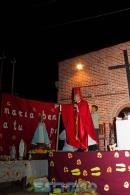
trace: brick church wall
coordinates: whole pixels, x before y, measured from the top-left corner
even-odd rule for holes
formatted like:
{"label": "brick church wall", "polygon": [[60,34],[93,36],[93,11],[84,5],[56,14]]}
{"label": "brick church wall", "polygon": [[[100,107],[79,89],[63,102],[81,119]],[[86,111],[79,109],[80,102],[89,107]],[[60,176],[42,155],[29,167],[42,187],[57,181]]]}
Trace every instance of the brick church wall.
{"label": "brick church wall", "polygon": [[[124,64],[123,50],[127,49],[129,57],[130,59],[130,42],[128,42],[106,48],[86,54],[69,59],[66,60],[59,63],[59,68],[58,103],[66,103],[71,102],[71,93],[73,87],[81,87],[82,96],[87,100],[90,106],[94,104],[98,105],[99,109],[100,118],[100,122],[111,122],[117,111],[121,107],[125,104],[129,103],[128,90],[128,86],[126,72],[125,68],[109,70],[108,69],[109,66],[120,64]],[[81,63],[84,65],[83,70],[76,70],[76,63]]]}
{"label": "brick church wall", "polygon": [[[117,45],[89,53],[69,59],[63,61],[59,63],[59,72],[58,95],[58,103],[70,103],[71,99],[72,87],[81,87],[82,96],[87,100],[90,106],[94,104],[98,105],[99,109],[100,119],[100,123],[112,123],[113,119],[125,105],[130,105],[128,90],[128,84],[127,80],[126,69],[124,68],[109,70],[108,67],[113,65],[117,65],[124,64],[124,59],[123,50],[127,49],[130,60],[130,41],[123,43]],[[84,66],[82,70],[76,70],[76,64],[81,62]]]}

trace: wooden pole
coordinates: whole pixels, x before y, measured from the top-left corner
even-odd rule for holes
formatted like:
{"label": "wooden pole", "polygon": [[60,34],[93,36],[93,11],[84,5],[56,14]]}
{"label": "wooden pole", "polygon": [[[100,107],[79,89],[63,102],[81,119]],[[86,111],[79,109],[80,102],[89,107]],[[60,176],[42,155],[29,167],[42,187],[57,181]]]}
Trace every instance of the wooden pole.
{"label": "wooden pole", "polygon": [[58,118],[58,123],[57,134],[56,147],[56,151],[58,151],[59,135],[60,127],[61,111],[61,105],[59,105],[59,109]]}

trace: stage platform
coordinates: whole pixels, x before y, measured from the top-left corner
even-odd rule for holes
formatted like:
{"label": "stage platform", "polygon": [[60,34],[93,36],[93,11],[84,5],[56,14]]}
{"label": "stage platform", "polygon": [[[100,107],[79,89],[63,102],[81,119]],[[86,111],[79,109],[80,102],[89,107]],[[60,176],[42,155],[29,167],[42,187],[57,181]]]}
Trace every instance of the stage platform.
{"label": "stage platform", "polygon": [[97,185],[97,191],[98,191],[100,195],[107,195],[105,194],[112,195],[130,195],[130,151],[125,151],[121,150],[123,151],[116,151],[112,152],[108,151],[100,152],[56,152],[52,153],[52,151],[49,155],[49,175],[52,181],[55,182],[63,182],[65,183],[74,182],[80,178],[94,183]]}

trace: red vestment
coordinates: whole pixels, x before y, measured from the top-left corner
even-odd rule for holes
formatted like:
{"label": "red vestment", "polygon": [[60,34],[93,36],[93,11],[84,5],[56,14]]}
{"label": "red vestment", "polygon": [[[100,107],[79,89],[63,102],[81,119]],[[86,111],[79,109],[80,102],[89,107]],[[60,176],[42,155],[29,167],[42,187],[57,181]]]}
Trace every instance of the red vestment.
{"label": "red vestment", "polygon": [[63,104],[62,107],[62,117],[64,125],[66,132],[66,140],[67,144],[68,144],[77,148],[83,148],[80,141],[76,139],[76,130],[75,117],[75,113],[74,108],[72,104]]}
{"label": "red vestment", "polygon": [[[78,104],[77,103],[79,112],[75,112],[74,110],[74,106],[71,104],[66,104],[62,105],[62,116],[64,124],[66,130],[66,134],[67,140],[66,139],[67,144],[74,146],[77,148],[86,149],[88,148],[88,136],[97,143],[98,143],[97,139],[96,132],[94,129],[94,127],[89,109],[88,102],[82,99],[81,100]],[[78,115],[78,127],[76,127],[76,115]]]}
{"label": "red vestment", "polygon": [[79,134],[79,138],[82,144],[87,148],[88,146],[88,135],[93,141],[94,139],[96,145],[98,142],[96,132],[94,128],[94,127],[91,115],[87,101],[86,101],[82,99],[81,100],[78,104],[79,116],[79,128],[78,126]]}

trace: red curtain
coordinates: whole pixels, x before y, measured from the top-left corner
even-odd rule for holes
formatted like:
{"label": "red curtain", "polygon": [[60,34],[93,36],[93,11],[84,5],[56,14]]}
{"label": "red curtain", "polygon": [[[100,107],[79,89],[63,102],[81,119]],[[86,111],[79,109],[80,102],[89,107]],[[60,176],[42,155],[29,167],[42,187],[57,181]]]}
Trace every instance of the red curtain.
{"label": "red curtain", "polygon": [[67,140],[66,139],[67,144],[74,146],[77,148],[84,148],[81,143],[77,138],[76,140],[76,124],[75,122],[76,118],[76,114],[74,110],[74,108],[72,104],[63,104],[62,107],[62,117],[64,124],[65,127]]}
{"label": "red curtain", "polygon": [[64,124],[66,130],[67,140],[66,140],[68,144],[77,147],[75,148],[87,149],[88,147],[88,134],[91,138],[95,143],[95,144],[98,143],[97,138],[96,131],[95,131],[91,116],[91,112],[90,114],[88,103],[85,100],[81,99],[81,101],[77,104],[78,108],[78,112],[76,111],[74,111],[74,107],[73,104],[66,104],[62,105],[62,116]]}

